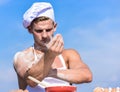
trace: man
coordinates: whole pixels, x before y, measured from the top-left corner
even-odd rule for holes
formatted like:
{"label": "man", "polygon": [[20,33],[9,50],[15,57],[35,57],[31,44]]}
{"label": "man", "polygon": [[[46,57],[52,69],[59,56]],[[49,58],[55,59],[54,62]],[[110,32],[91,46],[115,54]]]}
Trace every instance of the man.
{"label": "man", "polygon": [[54,37],[54,33],[56,30],[57,24],[55,21],[53,8],[51,4],[46,2],[36,2],[38,3],[34,3],[25,13],[23,17],[23,23],[24,27],[28,29],[29,32],[33,35],[34,41],[34,45],[30,47],[23,51],[16,53],[15,57],[14,58],[14,67],[18,77],[19,87],[21,89],[28,89],[29,91],[30,92],[45,92],[44,87],[43,87],[39,84],[29,78],[32,77],[38,80],[43,83],[45,83],[48,85],[69,85],[73,83],[77,83],[75,84],[82,83],[87,83],[92,81],[92,74],[90,70],[86,64],[82,62],[82,61],[78,52],[73,49],[64,49],[64,44],[62,36],[63,35],[57,34]]}

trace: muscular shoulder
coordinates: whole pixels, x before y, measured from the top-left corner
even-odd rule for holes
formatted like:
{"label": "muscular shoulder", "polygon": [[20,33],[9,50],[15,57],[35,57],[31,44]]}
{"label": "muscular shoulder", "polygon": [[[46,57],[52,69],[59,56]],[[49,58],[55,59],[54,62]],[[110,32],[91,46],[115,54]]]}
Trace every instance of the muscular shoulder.
{"label": "muscular shoulder", "polygon": [[74,49],[65,49],[62,54],[65,60],[68,61],[72,59],[74,59],[79,58],[80,60],[80,54]]}
{"label": "muscular shoulder", "polygon": [[69,68],[75,68],[76,67],[77,68],[83,65],[83,61],[82,61],[79,53],[74,49],[68,49],[64,50],[62,54],[64,59],[66,63]]}
{"label": "muscular shoulder", "polygon": [[33,55],[32,47],[30,47],[22,51],[17,52],[14,56],[14,63],[22,59],[32,59],[29,57]]}
{"label": "muscular shoulder", "polygon": [[19,76],[24,77],[24,75],[26,72],[32,65],[34,61],[33,52],[31,49],[32,48],[29,48],[27,49],[16,53],[14,57],[14,60],[13,64],[16,71],[19,75]]}
{"label": "muscular shoulder", "polygon": [[62,54],[64,55],[62,56],[66,56],[69,57],[79,55],[79,53],[74,49],[65,49]]}

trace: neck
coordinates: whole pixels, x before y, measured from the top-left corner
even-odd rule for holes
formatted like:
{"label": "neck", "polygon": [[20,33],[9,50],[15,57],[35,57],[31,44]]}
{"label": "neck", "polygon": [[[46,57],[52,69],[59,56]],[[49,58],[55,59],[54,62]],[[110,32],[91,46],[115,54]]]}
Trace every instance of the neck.
{"label": "neck", "polygon": [[35,56],[35,60],[41,59],[41,58],[44,54],[45,53],[41,50],[39,49],[41,49],[38,45],[37,47],[34,43],[33,50]]}

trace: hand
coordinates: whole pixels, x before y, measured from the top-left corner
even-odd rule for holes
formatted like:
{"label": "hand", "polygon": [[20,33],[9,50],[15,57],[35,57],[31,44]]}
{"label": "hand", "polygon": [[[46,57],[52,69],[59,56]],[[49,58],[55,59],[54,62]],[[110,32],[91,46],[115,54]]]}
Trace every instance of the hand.
{"label": "hand", "polygon": [[48,45],[47,43],[47,46],[48,50],[54,53],[54,54],[58,54],[62,53],[62,52],[64,48],[64,42],[62,36],[63,35],[57,34],[49,43]]}

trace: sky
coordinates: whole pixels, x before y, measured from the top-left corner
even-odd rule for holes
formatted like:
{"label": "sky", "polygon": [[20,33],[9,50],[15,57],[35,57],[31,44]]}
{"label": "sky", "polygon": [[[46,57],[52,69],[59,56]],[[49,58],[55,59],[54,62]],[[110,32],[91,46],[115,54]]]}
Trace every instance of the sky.
{"label": "sky", "polygon": [[0,43],[1,41],[0,50],[0,88],[1,92],[8,92],[13,89],[18,89],[18,83],[16,74],[13,67],[13,58],[16,52],[23,50],[27,48],[32,45],[33,45],[33,39],[31,34],[29,34],[27,30],[23,27],[22,22],[23,15],[26,10],[35,2],[44,1],[49,2],[53,5],[55,13],[55,18],[58,25],[57,30],[55,34],[59,33],[63,35],[65,46],[65,48],[73,48],[78,51],[83,61],[83,62],[87,64],[91,70],[93,74],[93,80],[91,83],[75,84],[74,84],[77,88],[77,92],[93,92],[94,87],[116,87],[120,86],[120,48],[119,50],[120,44],[120,0],[65,0],[13,0],[0,0],[0,33],[1,31],[0,38]]}

